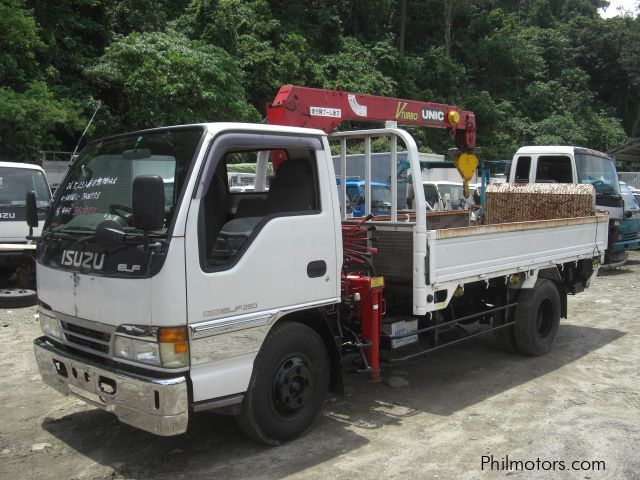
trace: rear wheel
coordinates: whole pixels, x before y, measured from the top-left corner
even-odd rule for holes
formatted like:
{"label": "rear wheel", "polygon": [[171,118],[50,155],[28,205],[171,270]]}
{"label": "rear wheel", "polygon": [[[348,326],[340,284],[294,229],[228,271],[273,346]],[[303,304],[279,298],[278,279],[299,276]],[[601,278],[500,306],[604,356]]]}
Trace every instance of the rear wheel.
{"label": "rear wheel", "polygon": [[237,419],[240,428],[249,436],[259,442],[271,445],[277,445],[301,436],[310,428],[322,408],[329,384],[329,358],[323,341],[314,330],[302,324],[290,322],[284,322],[273,327],[255,360],[253,372],[248,389],[244,397],[241,414]]}
{"label": "rear wheel", "polygon": [[560,295],[557,288],[553,282],[547,279],[539,279],[533,289],[523,291],[520,296],[516,310],[515,329],[515,338],[519,352],[536,356],[545,354],[550,351],[558,331],[560,319],[561,305]]}

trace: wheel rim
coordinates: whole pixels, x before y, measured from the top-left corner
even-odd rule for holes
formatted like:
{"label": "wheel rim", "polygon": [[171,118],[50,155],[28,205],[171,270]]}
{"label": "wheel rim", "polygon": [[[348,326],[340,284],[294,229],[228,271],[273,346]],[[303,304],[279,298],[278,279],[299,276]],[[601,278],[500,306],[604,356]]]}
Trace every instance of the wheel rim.
{"label": "wheel rim", "polygon": [[272,396],[275,410],[281,417],[290,418],[296,415],[307,406],[311,397],[315,384],[315,380],[313,372],[309,367],[309,363],[307,359],[301,356],[293,356],[285,360],[278,369],[274,378]]}
{"label": "wheel rim", "polygon": [[537,325],[536,329],[538,334],[542,339],[548,336],[552,329],[553,323],[553,305],[549,299],[545,299],[540,305],[538,310]]}

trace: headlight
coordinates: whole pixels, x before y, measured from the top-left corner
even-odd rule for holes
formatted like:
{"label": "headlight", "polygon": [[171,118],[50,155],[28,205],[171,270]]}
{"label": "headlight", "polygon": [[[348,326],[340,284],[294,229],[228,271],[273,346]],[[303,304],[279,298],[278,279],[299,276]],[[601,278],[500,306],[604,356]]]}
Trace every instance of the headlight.
{"label": "headlight", "polygon": [[61,326],[59,320],[55,318],[45,315],[41,312],[39,317],[42,331],[45,335],[61,341],[63,340],[63,334]]}
{"label": "headlight", "polygon": [[114,356],[120,358],[135,362],[167,368],[181,368],[189,365],[189,353],[186,326],[180,327],[154,327],[122,326],[115,332],[114,344]]}
{"label": "headlight", "polygon": [[122,336],[116,334],[114,344],[114,356],[137,362],[161,366],[160,357],[157,343],[148,341],[140,340]]}

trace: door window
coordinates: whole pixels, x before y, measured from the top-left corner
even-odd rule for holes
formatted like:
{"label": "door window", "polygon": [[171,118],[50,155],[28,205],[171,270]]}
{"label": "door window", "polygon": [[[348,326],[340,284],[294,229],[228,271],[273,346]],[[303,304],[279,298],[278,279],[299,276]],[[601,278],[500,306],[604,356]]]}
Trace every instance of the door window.
{"label": "door window", "polygon": [[573,183],[573,178],[571,160],[569,156],[551,155],[538,157],[536,172],[536,183]]}
{"label": "door window", "polygon": [[515,183],[529,183],[529,178],[531,162],[531,157],[527,156],[524,156],[517,159],[515,175]]}
{"label": "door window", "polygon": [[[225,152],[220,158],[203,196],[200,212],[201,229],[204,233],[201,257],[204,269],[225,269],[233,265],[267,222],[276,217],[314,214],[319,212],[318,179],[316,165],[316,155],[312,149],[296,148],[275,148],[267,150],[247,150],[239,151],[235,148]],[[256,172],[261,171],[265,177],[263,184],[268,186],[258,191],[253,190],[259,183]],[[266,158],[267,166],[262,169],[257,165]]]}
{"label": "door window", "polygon": [[428,208],[432,210],[439,210],[440,208],[438,192],[437,188],[433,185],[429,184],[424,184],[424,189],[425,199],[428,205]]}

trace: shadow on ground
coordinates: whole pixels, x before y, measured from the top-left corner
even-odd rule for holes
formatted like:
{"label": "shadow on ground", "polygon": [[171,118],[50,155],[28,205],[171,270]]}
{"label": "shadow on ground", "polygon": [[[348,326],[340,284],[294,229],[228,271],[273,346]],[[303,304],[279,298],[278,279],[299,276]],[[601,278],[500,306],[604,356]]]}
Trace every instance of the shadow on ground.
{"label": "shadow on ground", "polygon": [[447,416],[567,365],[623,336],[619,330],[594,328],[572,325],[561,325],[554,351],[542,357],[526,357],[504,353],[493,346],[490,337],[392,366],[385,371],[385,376],[403,376],[410,386],[394,389],[383,383],[371,383],[361,376],[345,373],[346,394],[344,398],[332,398],[327,401],[323,413],[312,431],[297,441],[276,448],[257,445],[243,436],[236,426],[233,418],[209,413],[193,415],[188,433],[177,437],[157,437],[119,423],[113,415],[99,410],[84,411],[57,419],[45,418],[43,428],[80,453],[126,477],[145,479],[178,478],[182,476],[194,478],[219,476],[225,478],[276,478],[300,472],[360,448],[369,441],[357,431],[364,429],[374,429],[401,424],[406,417],[424,414]]}
{"label": "shadow on ground", "polygon": [[635,271],[625,267],[626,263],[625,266],[614,268],[616,269],[603,269],[598,272],[598,277],[603,277],[623,275],[632,274],[636,273]]}

